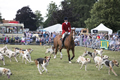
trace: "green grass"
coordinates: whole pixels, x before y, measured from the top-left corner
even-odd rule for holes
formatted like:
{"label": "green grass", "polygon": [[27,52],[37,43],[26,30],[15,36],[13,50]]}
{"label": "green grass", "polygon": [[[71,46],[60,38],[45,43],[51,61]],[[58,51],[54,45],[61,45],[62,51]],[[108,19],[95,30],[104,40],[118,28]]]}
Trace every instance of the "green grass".
{"label": "green grass", "polygon": [[[21,62],[23,61],[17,57],[17,58],[19,62],[17,63],[14,58],[12,58],[12,62],[6,57],[5,56],[5,61],[6,65],[4,66],[3,65],[1,60],[0,62],[0,67],[4,67],[11,69],[11,70],[13,74],[10,78],[9,80],[119,80],[120,78],[120,67],[118,67],[114,66],[114,71],[118,74],[117,78],[112,72],[110,73],[112,74],[108,75],[108,67],[107,69],[104,65],[103,67],[100,71],[95,67],[95,63],[93,61],[91,57],[92,62],[87,65],[87,71],[85,71],[85,67],[83,65],[83,67],[80,71],[80,66],[77,62],[76,64],[76,59],[84,52],[85,48],[83,47],[75,47],[75,57],[72,61],[72,64],[69,64],[68,61],[67,53],[65,49],[62,50],[63,55],[63,59],[61,60],[60,61],[60,56],[59,52],[56,59],[53,58],[53,54],[48,67],[47,65],[48,73],[45,72],[41,75],[40,75],[34,62],[32,63],[28,63],[27,61],[27,64]],[[13,49],[10,47],[17,47],[25,49],[28,48],[32,48],[34,50],[31,55],[32,59],[33,60],[40,57],[48,56],[50,54],[46,54],[45,56],[45,50],[44,46],[32,45],[8,45],[8,48],[11,49]],[[108,55],[110,57],[109,60],[116,59],[120,62],[120,52],[116,52],[104,50],[104,54]],[[2,75],[4,76],[0,76],[0,80],[6,80],[8,79],[6,75]],[[92,49],[88,48],[87,50],[89,51],[93,51]],[[4,45],[0,45],[1,48]],[[70,53],[72,57],[72,53],[70,51]],[[88,57],[90,56],[85,56]]]}

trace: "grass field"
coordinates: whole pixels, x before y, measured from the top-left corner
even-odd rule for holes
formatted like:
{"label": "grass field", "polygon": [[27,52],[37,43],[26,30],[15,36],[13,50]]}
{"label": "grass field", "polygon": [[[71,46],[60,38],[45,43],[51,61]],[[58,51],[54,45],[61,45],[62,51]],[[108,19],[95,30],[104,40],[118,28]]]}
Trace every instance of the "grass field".
{"label": "grass field", "polygon": [[[61,60],[60,61],[60,56],[58,52],[57,57],[55,60],[52,55],[52,57],[48,66],[47,65],[48,73],[45,72],[41,75],[40,75],[34,62],[32,63],[28,63],[27,61],[27,64],[21,62],[23,61],[18,57],[17,58],[19,62],[17,63],[14,58],[12,58],[12,62],[6,57],[5,56],[5,61],[6,65],[4,66],[3,65],[1,60],[0,62],[0,67],[4,67],[11,69],[11,70],[13,74],[10,78],[9,80],[120,80],[120,67],[118,67],[114,66],[114,71],[118,74],[117,78],[112,72],[110,73],[112,74],[108,75],[108,67],[107,69],[104,65],[103,67],[100,71],[95,67],[95,63],[93,61],[91,57],[91,61],[92,62],[87,65],[87,71],[85,71],[85,69],[84,65],[82,69],[80,69],[80,66],[77,62],[76,64],[76,59],[84,52],[85,48],[83,47],[75,47],[75,57],[72,61],[72,64],[69,64],[68,61],[67,53],[65,49],[62,50],[63,55],[63,59]],[[31,48],[34,50],[31,55],[32,59],[33,60],[40,57],[48,56],[50,54],[46,54],[45,56],[45,50],[44,46],[32,45],[8,45],[8,48],[15,47],[24,48],[22,49]],[[120,52],[116,52],[104,50],[104,54],[108,55],[110,57],[109,60],[116,59],[120,62]],[[6,75],[2,75],[4,76],[0,76],[0,80],[6,80],[8,79]],[[87,50],[89,51],[93,51],[92,49],[88,48]],[[0,45],[1,48],[4,45]],[[70,53],[72,57],[72,53],[70,51]],[[89,56],[85,56],[88,57],[90,58]]]}

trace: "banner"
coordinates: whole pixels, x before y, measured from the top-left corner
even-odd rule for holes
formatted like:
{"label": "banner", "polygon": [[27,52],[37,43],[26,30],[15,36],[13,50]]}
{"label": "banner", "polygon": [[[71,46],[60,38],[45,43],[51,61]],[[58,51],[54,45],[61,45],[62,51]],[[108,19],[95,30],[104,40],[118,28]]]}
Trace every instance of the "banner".
{"label": "banner", "polygon": [[109,41],[107,40],[101,40],[101,47],[100,48],[108,49],[109,45]]}

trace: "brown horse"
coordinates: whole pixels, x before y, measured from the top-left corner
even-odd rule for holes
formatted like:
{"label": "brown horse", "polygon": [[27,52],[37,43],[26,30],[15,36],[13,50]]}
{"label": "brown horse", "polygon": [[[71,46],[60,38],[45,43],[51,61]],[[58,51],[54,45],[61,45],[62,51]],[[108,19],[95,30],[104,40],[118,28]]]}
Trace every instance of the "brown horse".
{"label": "brown horse", "polygon": [[[62,60],[62,54],[61,50],[64,48],[67,49],[68,57],[69,63],[71,63],[71,61],[75,56],[74,51],[75,43],[74,45],[74,40],[75,36],[74,38],[75,34],[75,29],[72,29],[70,33],[71,34],[67,36],[64,41],[64,47],[62,47],[62,41],[60,40],[62,37],[62,35],[57,35],[54,39],[54,43],[55,53],[54,58],[56,58],[57,50],[58,49],[59,49],[61,56],[60,57]],[[73,54],[72,58],[70,60],[70,55],[69,50],[72,50],[72,54]]]}

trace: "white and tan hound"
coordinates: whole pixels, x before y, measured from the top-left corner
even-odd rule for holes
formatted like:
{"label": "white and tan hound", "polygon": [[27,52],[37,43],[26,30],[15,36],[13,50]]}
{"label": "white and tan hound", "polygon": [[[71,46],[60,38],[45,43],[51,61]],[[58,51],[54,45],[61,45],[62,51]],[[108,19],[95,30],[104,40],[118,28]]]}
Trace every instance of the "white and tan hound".
{"label": "white and tan hound", "polygon": [[12,76],[11,70],[6,68],[0,67],[0,75],[5,75],[3,74],[7,75],[7,76],[9,79],[11,74]]}
{"label": "white and tan hound", "polygon": [[82,64],[80,68],[81,70],[84,64],[85,66],[85,71],[87,71],[86,67],[87,69],[87,65],[90,61],[91,62],[90,58],[85,58],[81,56],[79,56],[77,60],[78,63],[82,63]]}

